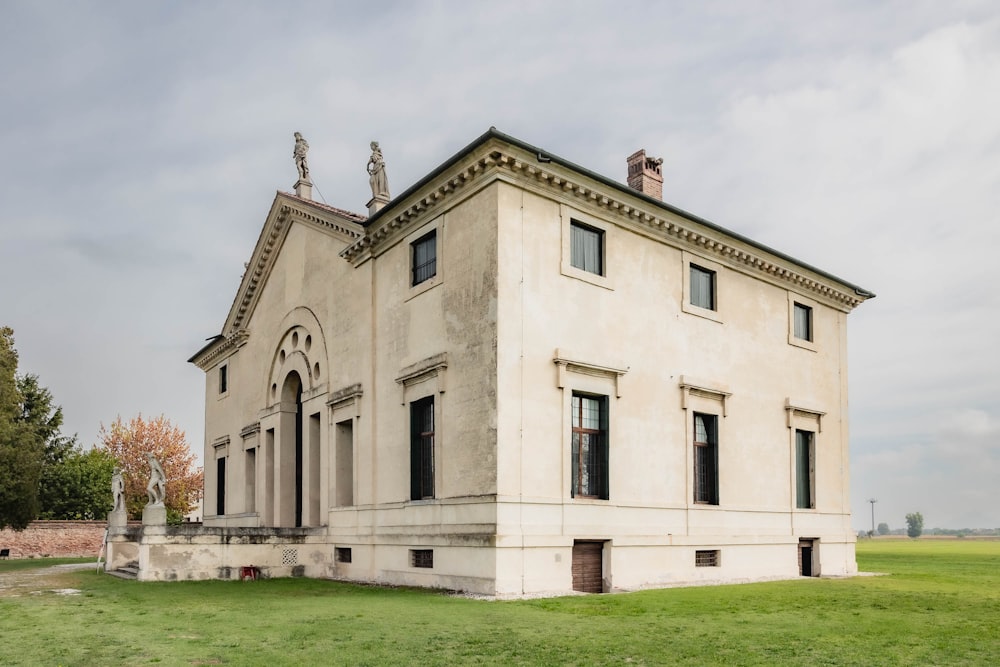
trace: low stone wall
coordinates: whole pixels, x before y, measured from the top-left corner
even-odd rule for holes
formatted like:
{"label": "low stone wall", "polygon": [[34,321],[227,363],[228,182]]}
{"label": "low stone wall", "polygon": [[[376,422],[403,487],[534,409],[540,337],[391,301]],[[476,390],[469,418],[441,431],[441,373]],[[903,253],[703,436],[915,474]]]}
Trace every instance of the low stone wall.
{"label": "low stone wall", "polygon": [[0,549],[10,549],[10,558],[53,557],[97,557],[101,548],[104,532],[107,527],[107,521],[35,521],[22,531],[15,531],[8,528],[0,531]]}
{"label": "low stone wall", "polygon": [[176,526],[144,525],[113,529],[109,536],[107,562],[109,569],[116,569],[137,561],[140,581],[166,581],[240,578],[241,568],[253,566],[258,575],[264,578],[297,576],[330,578],[337,574],[325,528],[284,528],[212,527],[184,524]]}

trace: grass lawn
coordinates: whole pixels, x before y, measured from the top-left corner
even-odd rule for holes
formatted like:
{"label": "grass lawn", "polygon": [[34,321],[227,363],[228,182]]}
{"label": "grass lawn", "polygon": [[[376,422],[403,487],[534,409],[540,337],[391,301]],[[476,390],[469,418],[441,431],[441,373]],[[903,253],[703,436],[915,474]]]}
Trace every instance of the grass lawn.
{"label": "grass lawn", "polygon": [[892,576],[829,580],[806,579],[762,584],[676,589],[510,602],[482,602],[419,590],[366,587],[303,579],[232,582],[142,583],[123,581],[88,570],[60,574],[49,588],[78,588],[80,595],[66,596],[50,592],[0,597],[0,665],[135,665],[153,663],[173,665],[517,665],[785,665],[1000,665],[1000,541],[873,541],[858,544],[858,562],[863,571],[891,572]]}

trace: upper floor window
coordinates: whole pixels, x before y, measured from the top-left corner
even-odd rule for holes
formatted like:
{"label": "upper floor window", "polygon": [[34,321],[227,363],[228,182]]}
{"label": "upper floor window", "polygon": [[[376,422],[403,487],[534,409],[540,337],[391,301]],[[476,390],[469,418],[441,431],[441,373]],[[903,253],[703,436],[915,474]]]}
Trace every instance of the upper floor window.
{"label": "upper floor window", "polygon": [[716,275],[715,271],[703,268],[694,264],[690,264],[690,303],[695,306],[709,310],[716,310]]}
{"label": "upper floor window", "polygon": [[793,312],[793,317],[794,337],[806,341],[813,341],[813,308],[799,303],[794,303]]}
{"label": "upper floor window", "polygon": [[437,272],[437,256],[436,229],[411,243],[411,270],[412,274],[411,285],[415,286],[434,277]]}
{"label": "upper floor window", "polygon": [[607,397],[572,394],[572,417],[571,466],[572,470],[571,495],[575,497],[584,497],[608,499],[608,420]]}
{"label": "upper floor window", "polygon": [[219,394],[224,394],[228,392],[228,365],[223,365],[219,367],[219,372],[218,376],[219,380]]}
{"label": "upper floor window", "polygon": [[713,415],[694,413],[694,502],[715,505],[719,505],[718,482],[718,442],[717,417]]}
{"label": "upper floor window", "polygon": [[583,224],[573,220],[570,226],[571,231],[570,246],[570,266],[599,275],[604,275],[603,257],[604,231]]}

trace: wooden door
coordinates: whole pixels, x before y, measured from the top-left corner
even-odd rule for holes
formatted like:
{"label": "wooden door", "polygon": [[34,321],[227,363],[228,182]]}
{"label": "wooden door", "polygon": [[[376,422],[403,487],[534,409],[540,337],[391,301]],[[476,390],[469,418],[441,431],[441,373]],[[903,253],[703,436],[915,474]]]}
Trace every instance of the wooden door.
{"label": "wooden door", "polygon": [[572,555],[572,574],[573,590],[591,593],[603,593],[603,542],[594,542],[578,541],[574,543]]}

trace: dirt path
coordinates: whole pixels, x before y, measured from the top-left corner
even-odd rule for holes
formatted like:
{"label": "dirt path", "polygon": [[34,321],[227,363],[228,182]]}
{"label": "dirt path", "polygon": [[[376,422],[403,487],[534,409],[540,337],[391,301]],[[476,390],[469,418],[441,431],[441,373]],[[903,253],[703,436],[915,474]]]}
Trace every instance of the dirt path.
{"label": "dirt path", "polygon": [[80,593],[76,589],[58,588],[59,584],[63,575],[69,572],[87,569],[96,568],[96,563],[74,563],[27,570],[22,570],[0,573],[0,597],[19,597],[25,595],[31,595],[47,592],[66,595]]}

